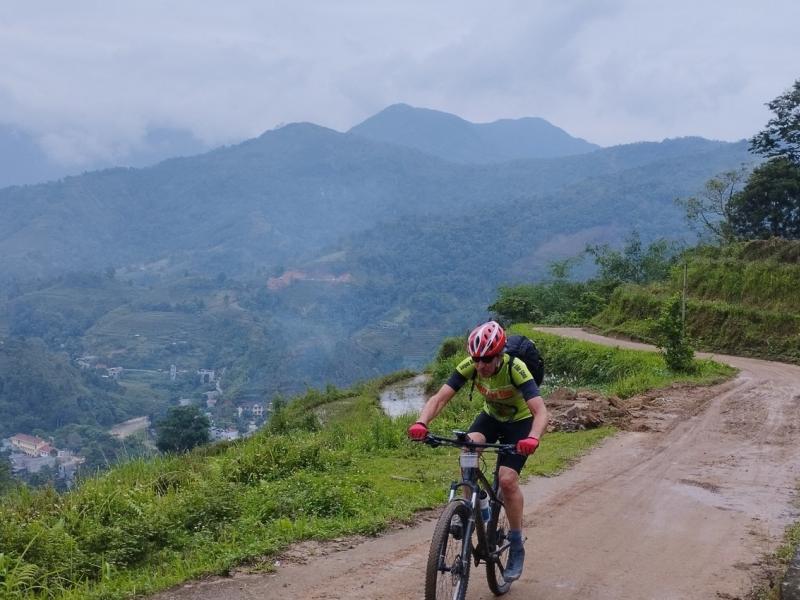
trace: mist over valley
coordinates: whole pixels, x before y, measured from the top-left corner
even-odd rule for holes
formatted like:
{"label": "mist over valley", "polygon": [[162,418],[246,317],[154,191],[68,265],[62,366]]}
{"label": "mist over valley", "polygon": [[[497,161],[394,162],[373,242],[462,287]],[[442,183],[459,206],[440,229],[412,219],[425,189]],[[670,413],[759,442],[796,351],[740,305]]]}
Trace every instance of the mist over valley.
{"label": "mist over valley", "polygon": [[[105,403],[115,408],[80,417],[104,426],[139,415],[144,407],[164,407],[186,394],[197,394],[195,371],[205,368],[225,372],[220,406],[236,407],[327,385],[343,385],[403,368],[418,369],[429,361],[443,336],[461,334],[485,315],[499,284],[542,280],[551,261],[577,255],[589,243],[617,244],[634,229],[647,241],[662,237],[691,240],[675,198],[696,192],[712,175],[752,160],[744,144],[689,138],[598,148],[540,120],[509,120],[492,130],[486,154],[467,153],[457,138],[489,130],[445,113],[394,105],[344,134],[308,123],[291,124],[238,144],[140,169],[114,168],[46,183],[0,189],[3,302],[0,306],[0,332],[17,344],[35,344],[37,361],[71,362],[92,355],[96,364],[123,368],[115,389],[125,400]],[[29,413],[33,406],[1,391],[5,435],[32,424]],[[14,376],[22,386],[35,372],[19,363]],[[562,144],[547,157],[530,158],[552,146],[554,134]],[[172,364],[181,374],[184,388],[167,378]],[[541,141],[532,135],[544,127]]]}

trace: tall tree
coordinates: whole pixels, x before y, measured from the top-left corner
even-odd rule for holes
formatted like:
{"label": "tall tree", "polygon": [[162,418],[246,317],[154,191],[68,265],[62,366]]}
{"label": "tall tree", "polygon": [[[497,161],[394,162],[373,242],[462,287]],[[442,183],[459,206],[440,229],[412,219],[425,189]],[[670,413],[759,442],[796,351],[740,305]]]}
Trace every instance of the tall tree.
{"label": "tall tree", "polygon": [[743,190],[735,195],[730,204],[730,226],[735,235],[749,239],[763,239],[773,237],[779,237],[787,239],[800,239],[800,164],[796,164],[785,158],[773,158],[754,170]]}
{"label": "tall tree", "polygon": [[750,151],[768,157],[782,157],[800,166],[800,78],[794,82],[793,87],[767,104],[775,116],[769,120],[765,128],[753,137],[750,141]]}
{"label": "tall tree", "polygon": [[747,170],[745,166],[735,170],[727,171],[719,174],[706,182],[702,191],[694,197],[676,199],[677,203],[685,209],[687,224],[701,236],[709,236],[719,243],[725,243],[731,241],[735,236],[730,224],[730,216],[731,202],[735,194],[740,191],[746,178]]}
{"label": "tall tree", "polygon": [[169,409],[166,418],[157,424],[157,440],[156,445],[161,452],[184,452],[209,441],[209,419],[195,406],[182,406]]}

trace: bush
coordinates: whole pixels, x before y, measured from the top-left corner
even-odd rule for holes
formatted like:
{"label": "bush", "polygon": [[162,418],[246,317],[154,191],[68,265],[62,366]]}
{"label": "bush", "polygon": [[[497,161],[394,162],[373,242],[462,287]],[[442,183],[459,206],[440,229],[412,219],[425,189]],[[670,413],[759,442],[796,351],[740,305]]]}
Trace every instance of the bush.
{"label": "bush", "polygon": [[694,368],[693,360],[694,351],[685,332],[682,316],[680,297],[676,294],[664,305],[661,314],[655,326],[663,356],[668,367],[675,372],[692,372]]}
{"label": "bush", "polygon": [[438,361],[443,361],[463,352],[465,347],[465,341],[463,337],[449,337],[442,342],[435,360]]}

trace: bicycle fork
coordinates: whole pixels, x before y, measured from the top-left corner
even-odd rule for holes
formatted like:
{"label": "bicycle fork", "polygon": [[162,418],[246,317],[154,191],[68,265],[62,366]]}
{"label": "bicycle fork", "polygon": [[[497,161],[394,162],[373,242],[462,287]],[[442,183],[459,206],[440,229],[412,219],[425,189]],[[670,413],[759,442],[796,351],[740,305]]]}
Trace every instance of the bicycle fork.
{"label": "bicycle fork", "polygon": [[[475,567],[479,565],[482,559],[486,562],[495,561],[500,552],[489,554],[487,550],[487,534],[486,525],[482,518],[476,520],[478,502],[479,486],[467,484],[463,482],[459,483],[453,482],[450,489],[448,503],[456,499],[456,494],[459,487],[471,489],[471,497],[468,501],[465,497],[462,502],[468,507],[469,517],[466,523],[462,523],[464,542],[461,551],[461,560],[463,564],[469,561],[471,552]],[[471,542],[472,535],[477,529],[477,545],[473,548]]]}

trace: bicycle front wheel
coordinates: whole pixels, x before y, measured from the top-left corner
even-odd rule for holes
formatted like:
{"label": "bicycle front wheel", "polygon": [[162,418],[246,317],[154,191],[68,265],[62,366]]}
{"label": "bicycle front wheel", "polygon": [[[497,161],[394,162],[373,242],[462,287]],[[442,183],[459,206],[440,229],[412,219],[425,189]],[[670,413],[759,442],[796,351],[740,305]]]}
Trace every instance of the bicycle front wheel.
{"label": "bicycle front wheel", "polygon": [[492,508],[491,518],[487,526],[487,534],[488,552],[493,558],[487,561],[486,570],[488,586],[494,595],[503,595],[509,590],[512,582],[506,581],[503,577],[508,561],[510,543],[508,537],[510,528],[504,506],[498,502],[494,502]]}
{"label": "bicycle front wheel", "polygon": [[425,600],[464,600],[467,588],[470,568],[472,545],[465,533],[470,514],[469,506],[463,500],[454,500],[446,505],[437,523],[432,539],[427,563],[425,591]]}

